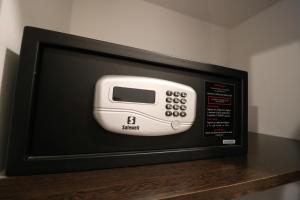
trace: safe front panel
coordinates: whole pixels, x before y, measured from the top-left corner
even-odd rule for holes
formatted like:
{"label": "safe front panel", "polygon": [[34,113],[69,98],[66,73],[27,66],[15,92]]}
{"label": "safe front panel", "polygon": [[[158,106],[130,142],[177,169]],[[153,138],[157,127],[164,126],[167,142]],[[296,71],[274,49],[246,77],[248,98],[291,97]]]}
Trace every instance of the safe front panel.
{"label": "safe front panel", "polygon": [[[44,30],[28,27],[25,31],[23,40],[12,125],[12,129],[7,170],[8,174],[24,174],[93,169],[179,161],[245,153],[247,145],[246,134],[247,108],[247,76],[246,72],[205,64],[182,60],[132,48]],[[95,90],[97,81],[103,77],[112,75],[150,78],[169,81],[191,87],[196,93],[195,119],[188,130],[175,134],[156,136],[145,136],[115,133],[104,128],[98,123],[93,114],[94,110]],[[105,122],[115,123],[113,119]],[[157,98],[167,98],[161,95]]]}

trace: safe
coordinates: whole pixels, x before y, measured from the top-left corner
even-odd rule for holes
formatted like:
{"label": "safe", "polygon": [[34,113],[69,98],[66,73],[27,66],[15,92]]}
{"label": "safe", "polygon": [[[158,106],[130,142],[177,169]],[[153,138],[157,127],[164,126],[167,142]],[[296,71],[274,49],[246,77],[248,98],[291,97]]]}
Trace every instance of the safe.
{"label": "safe", "polygon": [[6,171],[7,175],[20,175],[89,170],[183,161],[245,154],[247,150],[247,72],[214,65],[185,60],[135,48],[27,26],[24,31],[20,56],[20,61],[13,105],[10,138]]}

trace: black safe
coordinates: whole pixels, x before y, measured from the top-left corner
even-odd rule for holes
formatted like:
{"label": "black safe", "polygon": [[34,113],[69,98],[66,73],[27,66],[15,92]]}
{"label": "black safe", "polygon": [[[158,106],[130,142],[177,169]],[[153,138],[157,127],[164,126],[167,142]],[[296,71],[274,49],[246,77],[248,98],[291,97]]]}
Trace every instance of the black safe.
{"label": "black safe", "polygon": [[[6,171],[7,175],[21,175],[41,173],[50,173],[98,169],[182,161],[243,154],[247,153],[247,73],[243,71],[179,59],[143,50],[110,43],[32,27],[26,27],[24,31],[17,82],[15,93]],[[94,92],[96,82],[99,78],[106,75],[117,75],[146,77],[167,80],[191,86],[197,93],[196,118],[191,128],[183,133],[163,136],[136,136],[112,133],[101,127],[96,121],[93,115]]]}

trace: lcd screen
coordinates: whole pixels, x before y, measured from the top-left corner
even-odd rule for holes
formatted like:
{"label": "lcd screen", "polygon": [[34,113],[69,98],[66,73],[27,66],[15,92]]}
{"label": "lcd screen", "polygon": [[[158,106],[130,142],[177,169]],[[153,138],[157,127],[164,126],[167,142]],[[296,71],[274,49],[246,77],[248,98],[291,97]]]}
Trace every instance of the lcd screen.
{"label": "lcd screen", "polygon": [[155,103],[155,91],[151,90],[147,90],[131,88],[119,87],[114,87],[113,90],[113,97],[112,97],[114,101],[130,102],[145,103]]}

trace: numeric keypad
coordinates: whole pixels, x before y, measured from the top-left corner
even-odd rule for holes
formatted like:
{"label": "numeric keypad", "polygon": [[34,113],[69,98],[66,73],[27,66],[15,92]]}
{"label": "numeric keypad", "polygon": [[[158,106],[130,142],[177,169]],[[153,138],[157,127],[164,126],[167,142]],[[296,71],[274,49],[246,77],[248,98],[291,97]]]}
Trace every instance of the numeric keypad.
{"label": "numeric keypad", "polygon": [[[187,113],[185,111],[187,110],[187,106],[185,105],[187,102],[187,101],[186,97],[188,96],[186,92],[182,92],[178,91],[167,90],[166,93],[166,107],[167,111],[165,113],[166,116],[171,117],[171,116],[176,117],[186,117]],[[173,110],[175,111],[172,111]]]}

